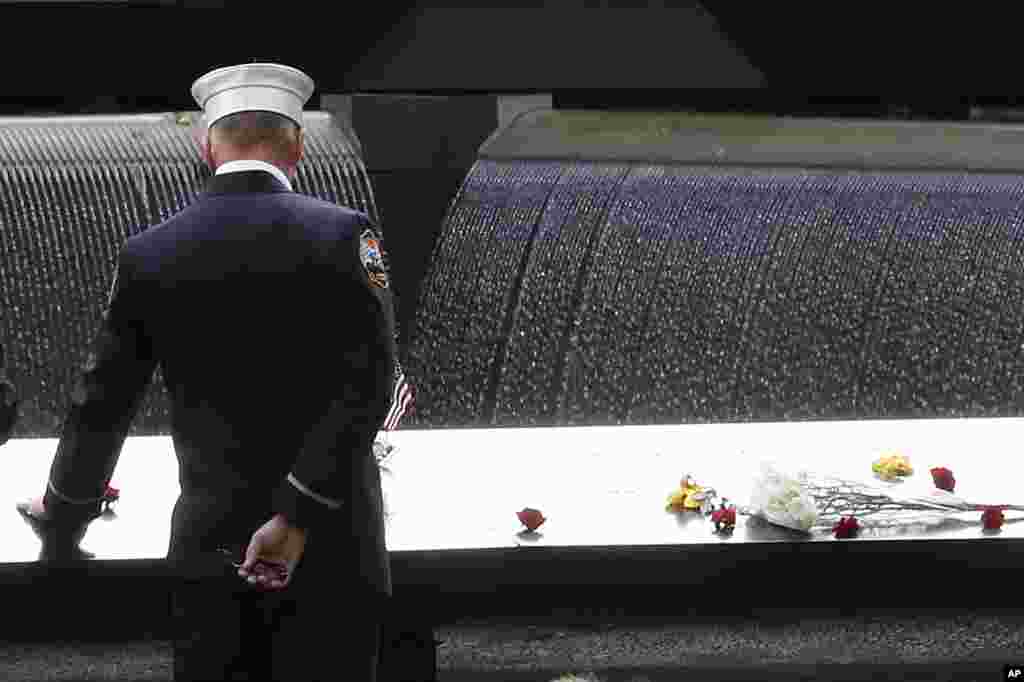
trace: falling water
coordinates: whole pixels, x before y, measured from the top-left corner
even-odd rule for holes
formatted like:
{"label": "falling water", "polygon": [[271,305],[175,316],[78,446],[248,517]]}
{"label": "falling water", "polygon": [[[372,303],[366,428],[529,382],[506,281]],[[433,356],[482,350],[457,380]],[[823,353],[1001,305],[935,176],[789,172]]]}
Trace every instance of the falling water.
{"label": "falling water", "polygon": [[[24,403],[14,437],[55,437],[69,405],[68,397],[97,331],[120,249],[125,239],[169,218],[195,200],[210,174],[197,153],[190,126],[176,124],[176,114],[142,116],[2,119],[0,125],[0,341],[4,349],[8,376]],[[307,112],[304,118],[307,149],[294,184],[297,191],[366,212],[377,222],[378,218],[365,169],[356,151],[357,145],[328,113]],[[168,432],[169,414],[159,369],[130,432],[133,436]]]}
{"label": "falling water", "polygon": [[551,421],[558,408],[561,389],[562,363],[567,350],[565,343],[572,328],[574,314],[579,305],[580,285],[587,269],[591,243],[615,190],[629,171],[625,166],[580,165],[569,168],[554,187],[542,216],[526,267],[505,354],[500,360],[500,382],[496,390],[495,423],[542,425]]}
{"label": "falling water", "polygon": [[454,203],[422,290],[409,369],[420,389],[414,423],[421,426],[636,423],[810,419],[1017,416],[1024,394],[1021,333],[1024,323],[1024,179],[1019,175],[782,170],[482,160],[475,166]]}
{"label": "falling water", "polygon": [[546,202],[562,171],[558,164],[497,164],[479,162],[461,190],[435,251],[424,288],[427,293],[419,308],[417,334],[424,343],[416,345],[408,366],[417,388],[417,423],[454,425],[477,422],[494,384],[504,352],[520,290],[523,267]]}

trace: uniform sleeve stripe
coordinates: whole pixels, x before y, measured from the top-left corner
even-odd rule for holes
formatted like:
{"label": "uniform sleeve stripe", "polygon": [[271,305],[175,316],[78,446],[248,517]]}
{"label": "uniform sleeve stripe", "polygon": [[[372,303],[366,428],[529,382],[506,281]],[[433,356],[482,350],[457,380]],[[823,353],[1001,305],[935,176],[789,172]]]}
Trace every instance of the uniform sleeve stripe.
{"label": "uniform sleeve stripe", "polygon": [[69,497],[60,492],[53,484],[51,480],[48,483],[49,490],[57,497],[66,503],[75,504],[88,504],[101,501],[105,498],[102,496],[94,498],[86,498],[78,499]]}
{"label": "uniform sleeve stripe", "polygon": [[290,473],[286,479],[301,492],[332,509],[336,509],[341,507],[344,502],[337,500],[333,500],[315,493],[301,483]]}

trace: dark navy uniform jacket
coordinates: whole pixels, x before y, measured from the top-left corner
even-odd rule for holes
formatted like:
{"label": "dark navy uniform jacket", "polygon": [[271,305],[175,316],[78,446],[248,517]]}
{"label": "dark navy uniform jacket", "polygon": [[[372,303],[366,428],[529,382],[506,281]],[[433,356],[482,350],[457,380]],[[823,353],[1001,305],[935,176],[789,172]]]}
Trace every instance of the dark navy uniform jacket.
{"label": "dark navy uniform jacket", "polygon": [[97,511],[139,402],[159,363],[170,396],[173,445],[179,462],[181,494],[174,509],[168,558],[186,558],[228,546],[245,548],[253,532],[278,512],[310,532],[307,546],[332,547],[369,591],[390,596],[391,582],[384,536],[380,474],[371,446],[389,408],[395,358],[392,310],[374,289],[360,254],[360,236],[372,226],[365,214],[290,191],[270,172],[252,170],[215,175],[197,201],[165,222],[128,239],[122,248],[103,324],[73,395],[50,476],[44,504],[57,520],[91,518]]}

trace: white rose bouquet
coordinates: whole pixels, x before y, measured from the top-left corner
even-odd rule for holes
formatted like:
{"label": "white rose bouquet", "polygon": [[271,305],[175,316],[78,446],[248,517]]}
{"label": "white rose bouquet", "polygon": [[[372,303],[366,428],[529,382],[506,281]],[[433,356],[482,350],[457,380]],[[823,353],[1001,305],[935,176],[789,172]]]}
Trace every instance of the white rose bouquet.
{"label": "white rose bouquet", "polygon": [[[727,506],[725,498],[720,501],[721,509],[715,509],[720,499],[714,489],[697,485],[689,475],[684,476],[679,488],[669,496],[667,510],[679,512],[696,511],[712,516],[717,532],[722,524],[732,527],[736,513],[758,517],[772,524],[810,534],[829,529],[838,539],[854,537],[863,525],[879,528],[903,525],[927,525],[949,523],[968,523],[951,517],[958,514],[982,511],[981,521],[986,531],[998,530],[1005,522],[1024,522],[1024,518],[1005,519],[1003,511],[1024,511],[1024,505],[971,503],[953,494],[955,479],[952,471],[939,466],[930,470],[934,486],[915,495],[893,495],[889,490],[833,476],[818,476],[806,471],[791,471],[767,461],[761,464],[759,474],[755,477],[749,507]],[[906,457],[887,458],[899,466],[898,476],[907,476],[914,473]],[[881,467],[877,461],[873,468],[877,476]]]}
{"label": "white rose bouquet", "polygon": [[762,463],[759,477],[755,480],[751,500],[749,513],[763,518],[770,523],[808,533],[818,520],[819,512],[815,499],[807,490],[807,474],[803,472],[795,474],[783,471],[770,463]]}

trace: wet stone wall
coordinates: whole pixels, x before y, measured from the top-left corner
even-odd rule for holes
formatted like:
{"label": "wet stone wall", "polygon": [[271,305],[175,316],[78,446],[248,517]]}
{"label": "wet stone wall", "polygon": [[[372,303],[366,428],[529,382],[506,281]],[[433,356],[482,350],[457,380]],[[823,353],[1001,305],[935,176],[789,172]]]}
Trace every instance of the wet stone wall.
{"label": "wet stone wall", "polygon": [[451,208],[420,295],[407,369],[418,388],[416,411],[408,426],[504,426],[878,418],[1020,416],[1024,390],[1024,224],[1024,177],[1015,175],[776,170],[482,160],[476,164]]}

